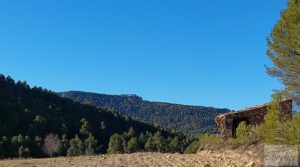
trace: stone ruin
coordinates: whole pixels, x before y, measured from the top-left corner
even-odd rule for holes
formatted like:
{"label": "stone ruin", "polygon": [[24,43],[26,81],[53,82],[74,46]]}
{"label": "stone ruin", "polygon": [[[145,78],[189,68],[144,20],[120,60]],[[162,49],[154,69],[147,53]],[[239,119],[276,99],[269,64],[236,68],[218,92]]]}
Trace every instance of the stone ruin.
{"label": "stone ruin", "polygon": [[[214,119],[218,127],[219,131],[222,136],[226,138],[235,137],[236,129],[238,126],[240,122],[244,121],[249,125],[258,125],[264,122],[264,116],[266,115],[269,103],[263,105],[254,107],[239,111],[235,112],[230,112],[216,116],[215,119]],[[293,118],[292,117],[292,99],[288,99],[281,101],[280,117],[284,120]]]}

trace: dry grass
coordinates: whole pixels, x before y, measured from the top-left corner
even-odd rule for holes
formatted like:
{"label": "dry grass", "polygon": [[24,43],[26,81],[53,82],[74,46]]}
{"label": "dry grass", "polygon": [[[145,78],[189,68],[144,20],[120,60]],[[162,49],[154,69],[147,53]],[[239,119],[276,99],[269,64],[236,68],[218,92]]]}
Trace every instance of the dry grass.
{"label": "dry grass", "polygon": [[237,167],[240,166],[244,166],[252,162],[256,164],[260,163],[258,159],[253,158],[254,154],[251,152],[238,153],[230,150],[221,152],[211,151],[204,150],[196,154],[173,154],[151,153],[120,154],[105,155],[91,156],[69,157],[50,158],[44,159],[26,159],[4,160],[0,161],[0,166],[3,167],[63,167],[67,166],[78,167],[201,167],[205,165],[208,166],[233,166]]}

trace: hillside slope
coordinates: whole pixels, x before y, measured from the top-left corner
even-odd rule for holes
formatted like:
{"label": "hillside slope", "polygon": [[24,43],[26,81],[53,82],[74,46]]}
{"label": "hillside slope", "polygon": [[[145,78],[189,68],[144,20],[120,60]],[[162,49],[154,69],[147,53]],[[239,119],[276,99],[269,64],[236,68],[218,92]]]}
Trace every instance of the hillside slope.
{"label": "hillside slope", "polygon": [[135,131],[135,135],[142,133],[146,134],[146,131],[153,133],[160,131],[165,138],[174,137],[174,135],[151,125],[133,120],[129,118],[124,118],[117,113],[107,109],[97,108],[91,105],[85,105],[67,98],[63,98],[51,91],[36,87],[31,88],[24,82],[19,81],[16,83],[11,77],[7,77],[0,75],[0,135],[0,158],[5,157],[14,157],[18,156],[25,157],[29,156],[38,157],[45,156],[41,152],[43,141],[46,135],[51,133],[56,134],[66,142],[66,148],[59,155],[66,155],[66,150],[68,146],[68,141],[78,135],[82,142],[86,140],[89,133],[93,135],[98,142],[95,148],[95,152],[104,152],[107,150],[109,139],[114,133],[122,134],[132,127]]}
{"label": "hillside slope", "polygon": [[99,107],[113,108],[118,111],[121,115],[133,117],[134,119],[159,125],[170,129],[174,129],[180,132],[187,134],[198,135],[202,133],[216,133],[216,128],[215,124],[213,120],[216,115],[230,111],[227,109],[221,109],[210,107],[197,106],[193,106],[156,102],[144,101],[141,97],[134,95],[109,95],[75,91],[66,92],[60,93],[61,97],[68,97],[80,102],[85,103],[89,103]]}

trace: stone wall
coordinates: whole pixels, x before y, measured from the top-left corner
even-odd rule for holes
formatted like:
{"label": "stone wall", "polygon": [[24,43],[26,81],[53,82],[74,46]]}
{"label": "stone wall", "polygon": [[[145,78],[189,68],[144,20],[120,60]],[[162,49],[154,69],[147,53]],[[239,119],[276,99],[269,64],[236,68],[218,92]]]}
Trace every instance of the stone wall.
{"label": "stone wall", "polygon": [[[226,138],[235,136],[235,131],[239,123],[243,121],[250,125],[258,125],[264,122],[264,116],[266,115],[268,106],[270,104],[266,104],[264,105],[258,106],[236,112],[231,112],[219,115],[215,117],[215,121],[218,127],[220,134]],[[281,106],[280,115],[283,120],[290,119],[291,119],[292,115],[292,99],[288,99],[281,102]]]}

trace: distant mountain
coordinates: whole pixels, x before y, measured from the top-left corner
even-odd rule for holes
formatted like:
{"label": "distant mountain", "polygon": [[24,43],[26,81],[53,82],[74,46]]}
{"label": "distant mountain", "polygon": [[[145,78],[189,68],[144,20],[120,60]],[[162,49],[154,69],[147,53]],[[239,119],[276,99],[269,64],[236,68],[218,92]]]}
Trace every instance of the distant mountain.
{"label": "distant mountain", "polygon": [[[110,137],[116,133],[123,135],[123,142],[130,139],[125,139],[130,135],[139,137],[140,133],[145,141],[156,132],[161,132],[161,135],[170,140],[176,135],[168,132],[157,127],[121,116],[120,114],[111,110],[103,108],[97,108],[91,105],[83,104],[79,103],[67,98],[62,98],[54,92],[38,87],[31,88],[23,81],[15,82],[10,76],[6,77],[0,74],[0,158],[17,157],[41,157],[45,156],[42,151],[42,147],[45,137],[49,134],[57,134],[64,144],[59,155],[63,156],[67,154],[67,149],[73,151],[76,149],[70,147],[68,141],[71,141],[70,144],[78,142],[77,151],[75,155],[80,155],[84,153],[83,147],[90,150],[95,151],[95,153],[106,152]],[[98,143],[89,145],[85,143],[94,142],[94,139],[98,140]],[[85,142],[83,146],[78,139]],[[80,137],[74,138],[77,134]],[[147,134],[147,138],[142,135]]]}
{"label": "distant mountain", "polygon": [[112,108],[118,111],[121,115],[125,116],[129,116],[137,120],[151,123],[187,134],[191,134],[194,136],[204,133],[213,133],[217,132],[215,123],[214,122],[214,117],[219,114],[224,113],[230,111],[227,109],[221,109],[210,107],[196,106],[192,106],[176,104],[157,102],[152,102],[144,100],[140,97],[136,95],[109,95],[76,91],[71,91],[67,92],[59,93],[63,97],[67,97],[83,103],[89,103],[94,105],[100,107]]}

